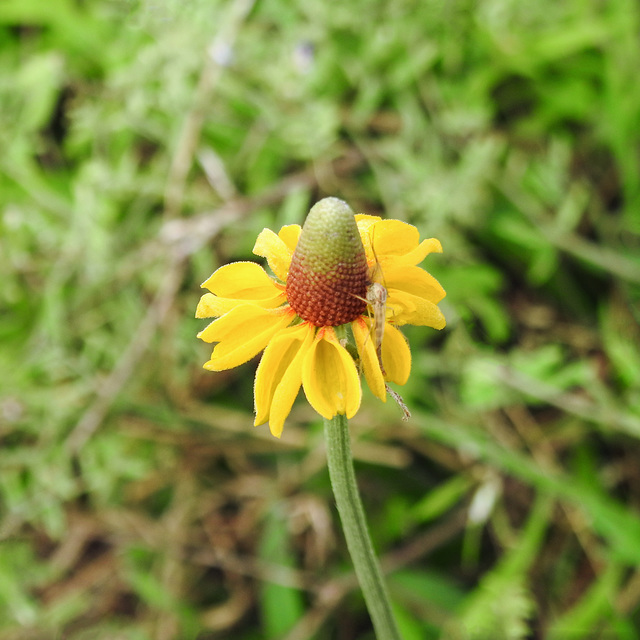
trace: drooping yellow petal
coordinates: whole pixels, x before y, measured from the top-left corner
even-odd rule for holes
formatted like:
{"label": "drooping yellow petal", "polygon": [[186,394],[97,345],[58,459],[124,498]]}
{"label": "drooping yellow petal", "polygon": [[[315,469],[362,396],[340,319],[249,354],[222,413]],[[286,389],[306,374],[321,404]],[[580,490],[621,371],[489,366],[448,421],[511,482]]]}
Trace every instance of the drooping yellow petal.
{"label": "drooping yellow petal", "polygon": [[300,233],[300,229],[299,225],[289,225],[282,228],[277,235],[269,229],[264,229],[259,235],[256,241],[253,249],[253,253],[267,259],[269,266],[274,273],[282,282],[286,282],[291,259]]}
{"label": "drooping yellow petal", "polygon": [[399,220],[380,220],[371,230],[372,241],[375,254],[381,262],[386,256],[402,256],[414,250],[419,244],[419,232],[414,226]]}
{"label": "drooping yellow petal", "polygon": [[442,245],[436,238],[424,239],[416,248],[401,256],[394,256],[393,260],[389,260],[389,266],[399,267],[401,266],[418,265],[431,253],[442,253]]}
{"label": "drooping yellow petal", "polygon": [[384,337],[382,344],[382,357],[388,381],[401,385],[406,384],[411,370],[411,355],[408,343],[405,337],[399,330],[389,323],[387,323],[385,328]]}
{"label": "drooping yellow petal", "polygon": [[313,340],[315,328],[307,322],[303,324],[281,330],[272,339],[266,348],[256,373],[254,393],[256,416],[254,425],[262,424],[268,420],[272,435],[280,437],[287,417],[302,383],[302,362]]}
{"label": "drooping yellow petal", "polygon": [[283,290],[277,297],[249,301],[235,298],[223,298],[210,293],[204,294],[198,303],[195,318],[203,318],[218,317],[223,315],[238,306],[249,303],[267,309],[274,309],[283,305],[286,301],[286,295]]}
{"label": "drooping yellow petal", "polygon": [[376,262],[372,246],[372,241],[371,230],[375,224],[382,219],[378,216],[374,216],[362,214],[356,214],[355,218],[365,251],[367,257],[367,261],[370,266]]}
{"label": "drooping yellow petal", "polygon": [[355,217],[356,223],[364,245],[367,252],[371,252],[371,230],[374,224],[380,221],[382,217],[363,214],[356,214]]}
{"label": "drooping yellow petal", "polygon": [[355,214],[354,218],[360,230],[367,230],[368,226],[382,219],[380,216],[376,216],[368,214]]}
{"label": "drooping yellow petal", "polygon": [[236,307],[221,317],[211,323],[202,331],[197,336],[206,342],[219,342],[214,349],[210,360],[203,367],[215,371],[223,370],[235,367],[246,362],[263,350],[275,333],[289,325],[295,316],[294,312],[287,308],[280,310],[267,310],[251,304],[244,304]]}
{"label": "drooping yellow petal", "polygon": [[235,262],[223,266],[216,270],[201,286],[220,297],[253,301],[278,298],[282,294],[282,290],[259,264],[251,262]]}
{"label": "drooping yellow petal", "polygon": [[401,320],[402,316],[406,316],[408,313],[412,313],[416,309],[415,296],[404,291],[393,289],[387,289],[386,315],[387,320],[399,325],[404,324]]}
{"label": "drooping yellow petal", "polygon": [[360,360],[367,384],[374,395],[385,403],[387,398],[384,379],[377,356],[375,343],[369,323],[364,318],[360,317],[351,324]]}
{"label": "drooping yellow petal", "polygon": [[393,289],[405,291],[421,298],[437,303],[445,297],[446,292],[437,280],[429,273],[417,266],[405,266],[398,267],[388,267],[384,272],[384,276],[385,284],[388,290]]}
{"label": "drooping yellow petal", "polygon": [[195,316],[197,318],[205,318],[218,317],[231,310],[232,306],[228,306],[221,301],[225,300],[211,293],[207,293],[202,296],[198,303]]}
{"label": "drooping yellow petal", "polygon": [[254,387],[254,403],[256,416],[254,422],[256,426],[262,424],[268,420],[274,394],[277,387],[291,363],[297,355],[304,337],[298,335],[302,325],[282,329],[273,337],[265,349],[256,372]]}
{"label": "drooping yellow petal", "polygon": [[295,251],[301,233],[302,227],[297,224],[292,224],[283,226],[278,233],[278,236],[284,241],[287,246],[292,252]]}
{"label": "drooping yellow petal", "polygon": [[363,217],[358,225],[361,233],[369,267],[371,280],[385,285],[386,271],[389,267],[412,266],[418,264],[429,253],[442,248],[436,239],[434,243],[430,241],[419,242],[419,232],[415,227],[399,220],[385,220],[374,217]]}
{"label": "drooping yellow petal", "polygon": [[429,326],[436,329],[443,329],[446,325],[446,321],[440,309],[433,302],[404,291],[389,289],[389,298],[392,302],[394,306],[394,313],[390,320],[397,326],[408,324],[419,326]]}
{"label": "drooping yellow petal", "polygon": [[304,358],[302,372],[303,387],[308,401],[319,414],[328,419],[333,418],[337,413],[346,414],[349,419],[357,412],[361,401],[361,390],[357,370],[353,359],[337,339],[332,327],[324,327],[319,330],[312,345]]}

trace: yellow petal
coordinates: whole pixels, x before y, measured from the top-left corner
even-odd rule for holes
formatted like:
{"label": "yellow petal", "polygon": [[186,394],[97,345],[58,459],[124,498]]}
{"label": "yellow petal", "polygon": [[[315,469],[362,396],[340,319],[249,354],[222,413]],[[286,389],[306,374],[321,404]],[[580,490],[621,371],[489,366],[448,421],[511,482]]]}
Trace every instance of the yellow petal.
{"label": "yellow petal", "polygon": [[[407,323],[400,319],[404,317],[416,310],[415,296],[404,291],[395,289],[387,289],[387,297],[385,307],[385,320],[399,325]],[[373,321],[373,315],[371,305],[368,310],[369,318]]]}
{"label": "yellow petal", "polygon": [[307,322],[303,324],[281,330],[275,335],[266,348],[256,373],[254,393],[256,416],[254,425],[262,424],[268,420],[271,432],[275,437],[280,437],[285,422],[302,383],[302,362],[313,340],[315,328]]}
{"label": "yellow petal", "polygon": [[367,214],[355,214],[354,218],[355,218],[357,225],[359,229],[366,227],[375,222],[381,220],[381,217]]}
{"label": "yellow petal", "polygon": [[435,238],[430,238],[422,241],[417,247],[403,255],[394,257],[393,262],[390,261],[390,266],[415,265],[419,264],[431,253],[442,253],[442,246],[439,240]]}
{"label": "yellow petal", "polygon": [[407,340],[399,330],[389,323],[387,323],[385,328],[384,337],[382,344],[382,357],[388,381],[403,385],[407,382],[411,368],[411,355]]}
{"label": "yellow petal", "polygon": [[[251,304],[264,309],[277,309],[286,303],[286,293],[283,291],[276,297],[265,299],[248,301],[241,299],[222,298],[209,294],[205,294],[199,303],[196,312],[196,318],[211,317],[217,317],[223,315],[237,306],[242,305]],[[207,298],[203,303],[203,299],[207,296],[212,296],[212,298]]]}
{"label": "yellow petal", "polygon": [[244,261],[231,263],[223,266],[216,270],[201,286],[222,298],[230,298],[246,300],[253,300],[270,299],[278,296],[283,292],[268,275],[262,267],[256,263]]}
{"label": "yellow petal", "polygon": [[297,246],[301,232],[301,226],[296,224],[292,224],[283,226],[278,233],[278,235],[285,243],[289,249],[293,252]]}
{"label": "yellow petal", "polygon": [[443,329],[446,325],[446,321],[441,311],[434,303],[404,291],[394,290],[389,290],[389,297],[394,301],[394,314],[391,320],[394,324],[400,326],[405,324],[409,324],[419,326],[428,326],[437,329]]}
{"label": "yellow petal", "polygon": [[197,318],[203,318],[218,317],[231,310],[232,306],[225,305],[222,301],[227,299],[222,299],[212,293],[208,293],[203,295],[198,303],[195,316]]}
{"label": "yellow petal", "polygon": [[386,394],[385,383],[377,356],[375,342],[371,334],[371,330],[369,325],[364,318],[360,317],[351,324],[365,378],[370,389],[374,395],[384,402],[386,401]]}
{"label": "yellow petal", "polygon": [[391,255],[400,256],[407,254],[417,248],[419,244],[419,232],[413,225],[397,220],[381,220],[373,226],[370,232],[371,234],[374,251],[379,260]]}
{"label": "yellow petal", "polygon": [[407,223],[397,220],[383,220],[379,218],[375,219],[362,219],[359,225],[370,271],[370,277],[372,281],[384,283],[387,268],[396,264],[400,266],[412,265],[423,259],[428,247],[420,248],[419,233],[415,227]]}
{"label": "yellow petal", "polygon": [[356,214],[355,218],[367,257],[368,264],[371,266],[376,260],[373,253],[371,237],[371,230],[375,224],[382,219],[378,216],[374,216],[362,214]]}
{"label": "yellow petal", "polygon": [[370,233],[373,225],[381,220],[380,216],[375,216],[363,214],[356,214],[354,217],[365,248],[370,247],[371,236]]}
{"label": "yellow petal", "polygon": [[401,267],[387,268],[384,272],[384,277],[385,285],[388,290],[394,289],[408,292],[415,296],[437,303],[445,297],[446,293],[438,281],[429,273],[417,266],[403,266]]}
{"label": "yellow petal", "polygon": [[221,317],[214,321],[197,335],[206,342],[220,342],[215,346],[210,360],[203,367],[215,371],[224,370],[238,366],[249,360],[265,348],[271,338],[280,330],[289,325],[295,316],[294,312],[288,308],[281,310],[268,310],[249,304],[244,304],[236,307]]}
{"label": "yellow petal", "polygon": [[282,228],[278,235],[269,229],[264,229],[259,235],[256,241],[253,249],[253,253],[266,258],[270,268],[273,272],[282,282],[286,281],[291,260],[295,246],[290,246],[294,237],[299,236],[300,228],[298,225],[291,225]]}
{"label": "yellow petal", "polygon": [[274,309],[283,305],[286,301],[286,294],[283,290],[275,297],[265,299],[248,301],[242,299],[222,298],[210,293],[204,294],[201,298],[197,306],[195,318],[203,318],[218,317],[223,315],[239,305],[252,304],[265,309]]}
{"label": "yellow petal", "polygon": [[302,372],[303,387],[307,398],[312,406],[319,414],[328,419],[333,418],[337,413],[346,414],[349,419],[356,413],[360,405],[361,397],[361,389],[355,363],[344,347],[340,345],[332,328],[326,327],[319,330],[312,345],[304,358]]}

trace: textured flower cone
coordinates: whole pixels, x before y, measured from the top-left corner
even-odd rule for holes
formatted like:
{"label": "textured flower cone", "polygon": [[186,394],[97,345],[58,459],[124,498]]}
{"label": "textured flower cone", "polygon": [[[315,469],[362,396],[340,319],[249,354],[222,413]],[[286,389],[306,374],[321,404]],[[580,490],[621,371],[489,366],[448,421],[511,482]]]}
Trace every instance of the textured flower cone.
{"label": "textured flower cone", "polygon": [[286,285],[287,298],[291,306],[299,316],[317,326],[336,326],[350,322],[365,312],[368,275],[366,255],[351,207],[339,199],[330,196],[316,203],[309,212],[292,258]]}

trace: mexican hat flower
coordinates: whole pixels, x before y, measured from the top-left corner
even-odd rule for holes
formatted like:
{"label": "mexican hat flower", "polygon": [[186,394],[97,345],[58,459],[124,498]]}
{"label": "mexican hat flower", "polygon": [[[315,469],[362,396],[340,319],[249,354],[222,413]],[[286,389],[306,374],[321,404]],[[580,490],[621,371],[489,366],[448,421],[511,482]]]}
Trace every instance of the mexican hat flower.
{"label": "mexican hat flower", "polygon": [[[386,402],[388,382],[405,385],[411,369],[411,353],[399,327],[407,323],[442,329],[446,322],[437,304],[446,294],[436,279],[418,266],[429,253],[443,251],[438,239],[420,240],[418,229],[404,222],[367,215],[355,215],[346,203],[333,197],[320,200],[310,211],[304,225],[286,225],[277,234],[266,228],[259,234],[252,252],[266,259],[273,276],[254,262],[236,262],[219,267],[201,286],[210,292],[202,296],[197,308],[196,318],[215,318],[197,337],[216,346],[204,368],[215,372],[239,366],[264,351],[256,372],[254,391],[256,426],[268,422],[272,435],[279,437],[301,386],[312,407],[327,420],[341,413],[350,419],[359,409],[362,393],[360,381],[361,372],[374,395]],[[373,300],[376,291],[384,294],[380,302]]]}

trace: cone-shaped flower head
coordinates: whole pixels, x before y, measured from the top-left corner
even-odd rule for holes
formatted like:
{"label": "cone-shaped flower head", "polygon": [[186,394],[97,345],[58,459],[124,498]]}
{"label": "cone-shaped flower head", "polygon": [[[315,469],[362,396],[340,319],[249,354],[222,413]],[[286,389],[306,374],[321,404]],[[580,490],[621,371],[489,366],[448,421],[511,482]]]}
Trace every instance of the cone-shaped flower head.
{"label": "cone-shaped flower head", "polygon": [[367,288],[369,283],[367,259],[364,248],[352,209],[343,201],[334,197],[328,197],[315,204],[310,211],[304,225],[292,259],[286,284],[286,293],[289,303],[299,316],[317,326],[336,326],[353,321],[365,311]]}

